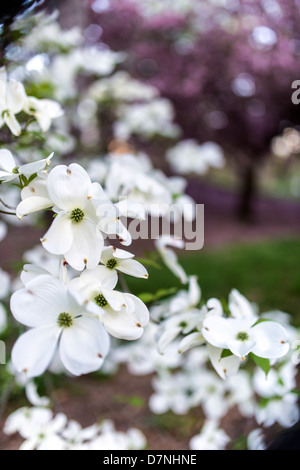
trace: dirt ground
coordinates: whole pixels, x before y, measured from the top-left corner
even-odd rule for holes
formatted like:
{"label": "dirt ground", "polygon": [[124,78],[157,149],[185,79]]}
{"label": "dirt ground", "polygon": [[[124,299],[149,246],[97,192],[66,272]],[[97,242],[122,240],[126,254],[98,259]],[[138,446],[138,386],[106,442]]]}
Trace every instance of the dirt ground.
{"label": "dirt ground", "polygon": [[[112,378],[101,380],[86,376],[74,379],[67,378],[61,386],[54,391],[51,398],[55,401],[54,413],[63,412],[71,419],[75,419],[83,426],[88,426],[104,419],[109,419],[113,421],[117,430],[126,431],[131,427],[135,427],[141,430],[147,438],[147,450],[189,450],[189,441],[191,437],[199,432],[203,418],[201,411],[196,408],[186,415],[178,416],[170,412],[161,416],[152,414],[147,404],[152,391],[151,384],[151,376],[133,376],[129,374],[126,368],[122,368],[118,374]],[[221,423],[232,439],[233,444],[252,430],[255,424],[253,420],[242,417],[234,407]],[[0,429],[0,450],[17,450],[22,441],[18,435],[6,436]],[[271,443],[276,433],[276,427],[268,431],[268,438]],[[133,402],[140,398],[138,406]],[[3,420],[0,420],[1,430],[3,425]]]}

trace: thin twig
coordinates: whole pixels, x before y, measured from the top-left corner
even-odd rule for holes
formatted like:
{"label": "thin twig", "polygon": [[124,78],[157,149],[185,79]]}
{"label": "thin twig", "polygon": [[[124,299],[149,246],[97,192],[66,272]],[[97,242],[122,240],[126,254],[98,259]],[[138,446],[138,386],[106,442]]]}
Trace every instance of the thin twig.
{"label": "thin twig", "polygon": [[120,284],[122,288],[125,293],[129,293],[131,292],[129,287],[123,275],[121,274],[123,273],[120,273],[119,278]]}
{"label": "thin twig", "polygon": [[11,206],[7,204],[0,198],[0,203],[6,207],[6,208],[10,209],[15,210],[15,207]]}
{"label": "thin twig", "polygon": [[7,215],[12,215],[16,216],[16,213],[15,212],[11,212],[0,210],[0,213]]}

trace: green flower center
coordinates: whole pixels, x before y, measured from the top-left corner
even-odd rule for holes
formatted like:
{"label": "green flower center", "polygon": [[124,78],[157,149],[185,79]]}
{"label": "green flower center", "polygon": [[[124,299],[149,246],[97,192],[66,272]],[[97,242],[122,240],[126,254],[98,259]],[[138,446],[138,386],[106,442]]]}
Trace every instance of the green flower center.
{"label": "green flower center", "polygon": [[241,331],[243,332],[239,332],[236,337],[237,340],[241,341],[245,341],[249,339],[249,335],[245,332]]}
{"label": "green flower center", "polygon": [[73,317],[68,313],[62,312],[64,313],[60,313],[60,314],[57,321],[58,325],[63,328],[67,328],[72,326],[73,324]]}
{"label": "green flower center", "polygon": [[12,171],[13,174],[18,174],[19,172],[19,167],[17,166],[13,168]]}
{"label": "green flower center", "polygon": [[104,296],[102,295],[104,294],[99,294],[99,295],[95,297],[94,301],[95,301],[97,305],[103,308],[108,305],[108,303]]}
{"label": "green flower center", "polygon": [[83,220],[84,216],[84,212],[79,208],[75,208],[71,213],[71,218],[73,221],[77,223]]}
{"label": "green flower center", "polygon": [[109,259],[106,264],[106,267],[110,269],[114,269],[116,267],[117,263],[117,261],[116,260],[112,258],[113,259]]}

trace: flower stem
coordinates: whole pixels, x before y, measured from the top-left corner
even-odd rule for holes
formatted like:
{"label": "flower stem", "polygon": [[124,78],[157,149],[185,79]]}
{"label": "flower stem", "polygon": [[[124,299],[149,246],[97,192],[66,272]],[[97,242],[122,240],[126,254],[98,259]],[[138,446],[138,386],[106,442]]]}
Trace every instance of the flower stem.
{"label": "flower stem", "polygon": [[16,213],[14,212],[10,212],[2,210],[0,210],[0,213],[8,215],[12,215],[16,216]]}

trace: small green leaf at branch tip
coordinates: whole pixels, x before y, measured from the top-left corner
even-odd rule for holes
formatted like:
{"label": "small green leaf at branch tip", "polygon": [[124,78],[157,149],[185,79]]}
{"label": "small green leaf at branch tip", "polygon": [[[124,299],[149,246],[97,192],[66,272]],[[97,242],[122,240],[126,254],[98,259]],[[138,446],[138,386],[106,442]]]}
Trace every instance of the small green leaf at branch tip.
{"label": "small green leaf at branch tip", "polygon": [[151,293],[145,292],[138,295],[141,300],[145,303],[147,304],[156,302],[161,299],[167,297],[176,293],[178,289],[176,288],[171,288],[167,289],[162,289],[158,290],[155,294]]}
{"label": "small green leaf at branch tip", "polygon": [[258,367],[259,367],[265,372],[266,376],[267,376],[271,368],[269,359],[259,357],[250,352],[250,356]]}
{"label": "small green leaf at branch tip", "polygon": [[29,184],[37,177],[37,173],[35,173],[31,175],[28,179],[28,184]]}

